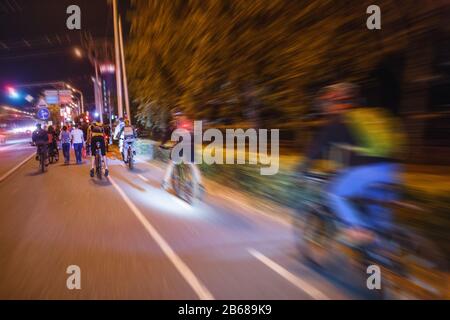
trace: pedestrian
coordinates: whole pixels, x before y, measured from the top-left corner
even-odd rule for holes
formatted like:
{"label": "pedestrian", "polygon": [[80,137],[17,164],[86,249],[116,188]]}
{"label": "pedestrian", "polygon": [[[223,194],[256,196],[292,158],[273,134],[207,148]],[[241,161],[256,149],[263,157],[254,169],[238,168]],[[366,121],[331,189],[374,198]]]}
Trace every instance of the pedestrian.
{"label": "pedestrian", "polygon": [[65,164],[69,164],[70,162],[70,153],[71,139],[71,135],[69,131],[68,130],[67,126],[63,126],[62,131],[60,137],[61,142],[65,161]]}
{"label": "pedestrian", "polygon": [[76,128],[74,128],[70,134],[75,153],[77,165],[82,163],[82,150],[84,143],[84,137],[82,129],[81,131],[81,126],[79,123]]}

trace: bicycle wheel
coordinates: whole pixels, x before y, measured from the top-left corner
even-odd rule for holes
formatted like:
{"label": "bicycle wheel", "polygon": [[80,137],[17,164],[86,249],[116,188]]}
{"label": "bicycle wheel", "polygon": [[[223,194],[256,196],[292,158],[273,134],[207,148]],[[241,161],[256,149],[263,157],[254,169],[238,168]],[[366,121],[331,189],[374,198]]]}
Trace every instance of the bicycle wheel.
{"label": "bicycle wheel", "polygon": [[102,165],[101,161],[102,161],[100,156],[98,155],[96,155],[96,172],[98,179],[102,179]]}
{"label": "bicycle wheel", "polygon": [[182,178],[183,172],[182,174],[183,169],[181,168],[181,164],[179,165],[175,165],[175,167],[174,167],[171,180],[172,180],[172,186],[175,192],[178,197],[182,198]]}
{"label": "bicycle wheel", "polygon": [[394,261],[401,269],[385,268],[384,272],[385,276],[383,295],[383,299],[448,299],[448,282],[447,277],[448,271],[448,263],[444,255],[433,242],[428,239],[417,232],[406,228],[397,228],[392,234],[394,235],[393,240],[398,245],[398,249],[389,258]]}
{"label": "bicycle wheel", "polygon": [[183,181],[184,181],[183,188],[183,192],[184,200],[190,204],[191,205],[193,205],[196,199],[196,194],[195,190],[196,188],[196,184],[193,178],[192,171],[190,167],[184,164],[184,168],[183,173],[184,174]]}
{"label": "bicycle wheel", "polygon": [[307,263],[311,263],[318,267],[325,267],[328,263],[330,256],[330,249],[332,246],[332,238],[334,235],[334,229],[331,221],[328,221],[326,217],[317,212],[312,208],[303,214],[295,218],[294,223],[298,237],[297,248],[301,256]]}
{"label": "bicycle wheel", "polygon": [[129,147],[127,153],[127,157],[129,169],[132,170],[134,166],[133,157],[133,153],[131,149],[131,147]]}

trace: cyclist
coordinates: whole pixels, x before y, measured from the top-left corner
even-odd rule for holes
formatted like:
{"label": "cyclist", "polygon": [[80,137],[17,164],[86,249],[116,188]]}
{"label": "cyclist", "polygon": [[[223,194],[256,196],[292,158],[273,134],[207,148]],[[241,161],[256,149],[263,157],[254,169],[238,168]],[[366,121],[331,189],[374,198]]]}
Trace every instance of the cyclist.
{"label": "cyclist", "polygon": [[[47,150],[49,139],[48,134],[46,130],[42,129],[42,125],[40,123],[36,124],[36,129],[32,134],[32,141],[37,147],[36,160],[39,160],[39,154],[40,148],[43,148],[43,154],[46,155],[48,151]],[[48,165],[47,161],[45,165]]]}
{"label": "cyclist", "polygon": [[[203,192],[205,187],[202,184],[202,179],[200,171],[198,167],[194,163],[194,155],[195,149],[193,127],[193,121],[189,119],[183,112],[175,108],[172,112],[172,120],[170,124],[165,136],[160,146],[162,146],[168,142],[171,138],[173,132],[178,129],[186,130],[190,133],[191,137],[190,145],[191,153],[191,158],[189,159],[184,158],[184,160],[191,168],[194,177],[198,184],[200,191]],[[171,179],[175,164],[173,160],[170,158],[166,172],[161,186],[164,190],[168,190],[170,185],[170,179]]]}
{"label": "cyclist", "polygon": [[348,153],[348,163],[335,177],[330,186],[329,195],[330,206],[338,216],[345,223],[344,236],[351,242],[370,242],[375,240],[373,231],[382,229],[388,231],[392,225],[390,212],[387,208],[373,204],[369,205],[370,212],[368,217],[364,217],[351,202],[350,198],[361,198],[381,201],[394,200],[388,198],[394,196],[386,191],[373,189],[374,185],[397,184],[400,168],[394,156],[397,147],[394,143],[397,138],[392,120],[382,109],[359,107],[357,102],[358,94],[358,89],[355,85],[348,83],[339,83],[325,88],[321,101],[328,118],[328,123],[322,130],[313,143],[300,167],[300,172],[304,173],[309,169],[312,161],[321,158],[324,152],[328,152],[335,146],[346,149]]}
{"label": "cyclist", "polygon": [[130,145],[132,149],[134,154],[135,154],[134,146],[134,142],[137,137],[136,132],[134,127],[130,125],[129,119],[125,120],[124,124],[118,133],[117,137],[118,137],[120,142],[119,143],[120,151],[122,155],[123,160],[126,164],[128,162],[127,155],[128,155],[126,151],[127,151]]}
{"label": "cyclist", "polygon": [[105,166],[105,177],[109,176],[108,162],[107,162],[105,142],[105,135],[103,125],[99,122],[95,122],[88,128],[88,141],[91,146],[91,165],[90,176],[94,178],[95,168],[95,164],[96,146],[98,142],[100,146],[102,160]]}
{"label": "cyclist", "polygon": [[116,126],[114,130],[114,140],[119,140],[119,148],[122,156],[122,160],[124,160],[123,147],[123,140],[121,140],[119,139],[120,135],[119,133],[120,133],[125,125],[124,119],[123,118],[119,118],[119,122]]}

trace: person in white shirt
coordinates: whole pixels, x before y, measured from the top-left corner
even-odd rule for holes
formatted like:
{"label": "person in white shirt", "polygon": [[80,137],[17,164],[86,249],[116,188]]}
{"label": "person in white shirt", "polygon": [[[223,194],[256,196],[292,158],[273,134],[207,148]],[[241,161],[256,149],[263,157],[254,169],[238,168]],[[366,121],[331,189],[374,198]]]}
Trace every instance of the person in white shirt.
{"label": "person in white shirt", "polygon": [[75,153],[77,165],[82,163],[82,150],[84,143],[84,135],[82,130],[81,129],[81,125],[77,125],[77,127],[71,131],[70,136],[71,136],[71,140]]}

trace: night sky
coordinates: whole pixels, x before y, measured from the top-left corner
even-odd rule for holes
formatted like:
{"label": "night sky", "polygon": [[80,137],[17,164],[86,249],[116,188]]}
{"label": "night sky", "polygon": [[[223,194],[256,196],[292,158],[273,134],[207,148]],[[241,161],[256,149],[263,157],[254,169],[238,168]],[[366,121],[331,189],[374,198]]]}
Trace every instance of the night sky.
{"label": "night sky", "polygon": [[[86,57],[82,59],[77,58],[73,53],[74,47],[80,47],[82,32],[88,32],[95,38],[108,38],[113,39],[113,25],[112,8],[108,0],[0,0],[0,83],[1,87],[0,102],[4,104],[19,105],[5,96],[5,86],[10,85],[48,81],[64,81],[70,83],[84,92],[86,101],[91,104],[94,100],[93,87],[91,78],[94,74],[94,69]],[[66,8],[74,3],[81,8],[81,30],[68,30],[66,26],[67,17]],[[119,1],[121,14],[124,15],[128,1]],[[40,89],[24,89],[22,93],[39,94]],[[124,32],[126,36],[128,25],[124,24]]]}

